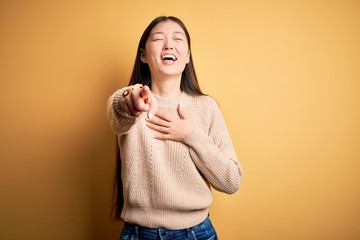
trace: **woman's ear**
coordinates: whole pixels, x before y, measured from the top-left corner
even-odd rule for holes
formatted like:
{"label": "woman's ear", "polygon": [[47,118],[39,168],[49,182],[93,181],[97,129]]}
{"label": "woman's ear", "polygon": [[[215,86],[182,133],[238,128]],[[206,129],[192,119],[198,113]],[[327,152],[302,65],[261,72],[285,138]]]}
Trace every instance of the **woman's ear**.
{"label": "woman's ear", "polygon": [[147,63],[146,58],[145,50],[143,49],[139,50],[141,51],[140,56],[141,60],[143,63]]}
{"label": "woman's ear", "polygon": [[191,54],[189,49],[187,59],[186,63],[188,64],[190,60],[190,54]]}

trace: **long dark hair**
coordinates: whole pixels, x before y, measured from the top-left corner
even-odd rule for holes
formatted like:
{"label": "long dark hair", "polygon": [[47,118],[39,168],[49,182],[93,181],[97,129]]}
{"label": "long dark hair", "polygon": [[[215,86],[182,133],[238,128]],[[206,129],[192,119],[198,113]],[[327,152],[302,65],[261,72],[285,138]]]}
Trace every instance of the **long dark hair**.
{"label": "long dark hair", "polygon": [[114,183],[113,200],[113,204],[112,213],[111,211],[112,217],[116,220],[120,220],[121,218],[121,214],[123,207],[124,204],[123,187],[121,175],[121,171],[122,167],[121,162],[120,151],[118,139],[118,137],[116,134],[115,147],[115,155],[116,161],[115,174]]}
{"label": "long dark hair", "polygon": [[186,27],[183,22],[179,19],[173,16],[160,16],[153,20],[145,30],[139,42],[134,66],[132,74],[128,85],[133,85],[139,83],[151,87],[151,82],[150,71],[149,66],[145,63],[141,61],[141,55],[152,30],[158,23],[171,20],[175,22],[184,30],[187,40],[190,52],[189,62],[186,66],[182,74],[180,89],[190,95],[203,95],[200,89],[197,78],[193,62],[192,56],[191,45],[191,41],[189,33]]}
{"label": "long dark hair", "polygon": [[[153,20],[145,30],[143,33],[138,45],[136,57],[134,66],[130,80],[128,85],[133,85],[139,83],[144,85],[148,85],[151,89],[151,79],[150,70],[147,64],[141,61],[141,55],[152,30],[158,23],[171,20],[177,23],[184,30],[187,40],[189,48],[190,54],[189,62],[182,73],[180,88],[181,90],[190,95],[204,95],[200,89],[195,71],[192,57],[191,44],[190,36],[188,31],[183,22],[179,19],[173,16],[160,16]],[[114,218],[118,220],[121,219],[121,213],[124,204],[123,189],[121,174],[121,162],[119,145],[117,135],[116,137],[116,171],[114,185],[114,205],[112,210],[112,214]]]}

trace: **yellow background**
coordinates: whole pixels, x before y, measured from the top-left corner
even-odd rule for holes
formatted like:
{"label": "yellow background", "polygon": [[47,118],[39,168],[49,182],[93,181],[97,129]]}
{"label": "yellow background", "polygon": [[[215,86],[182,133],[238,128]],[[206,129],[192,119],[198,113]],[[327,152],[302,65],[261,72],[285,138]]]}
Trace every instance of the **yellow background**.
{"label": "yellow background", "polygon": [[121,224],[109,219],[114,168],[114,138],[106,119],[106,100],[111,93],[127,83],[133,66],[137,43],[144,29],[152,19],[160,15],[176,15],[186,23],[192,37],[194,61],[202,89],[217,99],[224,115],[245,174],[241,189],[233,196],[216,193],[211,215],[221,239],[230,240],[303,240],[355,240],[360,238],[360,1],[333,1],[240,1],[189,0],[179,1],[8,1],[0,1],[0,133],[0,239],[47,239],[58,240],[118,239]]}

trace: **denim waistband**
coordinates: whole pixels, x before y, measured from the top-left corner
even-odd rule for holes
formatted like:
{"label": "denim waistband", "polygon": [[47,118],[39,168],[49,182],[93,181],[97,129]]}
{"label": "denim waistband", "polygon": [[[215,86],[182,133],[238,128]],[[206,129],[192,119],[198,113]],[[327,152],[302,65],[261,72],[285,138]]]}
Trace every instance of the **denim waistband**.
{"label": "denim waistband", "polygon": [[212,227],[211,222],[208,216],[204,221],[194,226],[188,228],[177,230],[172,230],[164,228],[149,228],[143,227],[138,225],[125,222],[124,229],[125,229],[132,232],[131,233],[137,237],[141,236],[139,237],[145,236],[150,239],[163,239],[164,236],[167,239],[172,239],[178,237],[182,235],[185,236],[190,237],[191,233],[204,226],[205,227]]}

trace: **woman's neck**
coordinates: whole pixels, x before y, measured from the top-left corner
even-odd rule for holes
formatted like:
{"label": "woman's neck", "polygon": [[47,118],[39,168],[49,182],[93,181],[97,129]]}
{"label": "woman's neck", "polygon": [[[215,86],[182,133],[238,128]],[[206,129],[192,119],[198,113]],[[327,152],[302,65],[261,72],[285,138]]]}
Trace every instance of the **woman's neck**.
{"label": "woman's neck", "polygon": [[180,88],[181,79],[181,75],[180,77],[173,78],[161,79],[156,78],[152,79],[151,91],[155,94],[159,96],[164,98],[173,99],[178,98],[181,94],[182,92]]}

